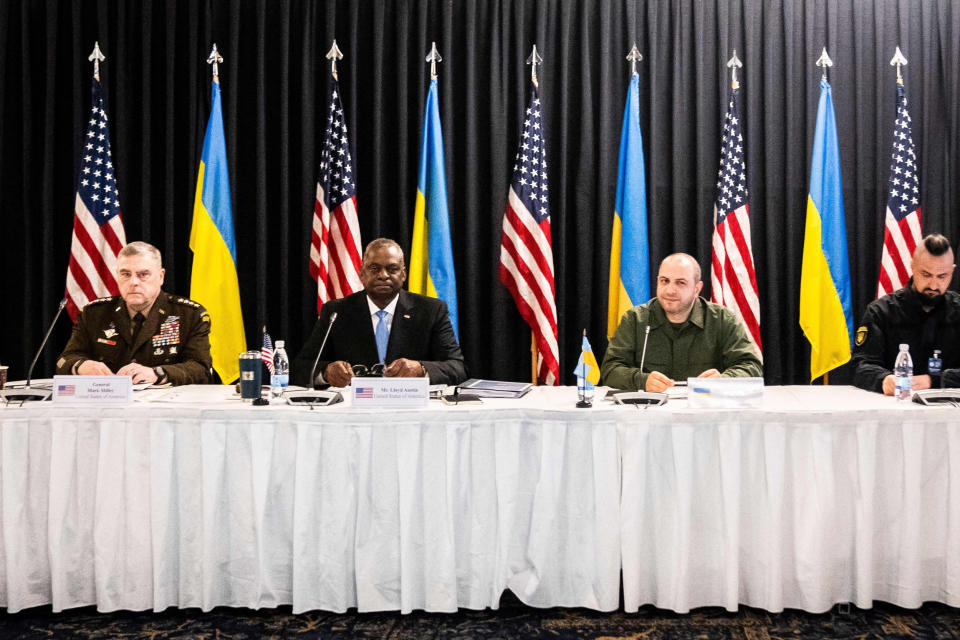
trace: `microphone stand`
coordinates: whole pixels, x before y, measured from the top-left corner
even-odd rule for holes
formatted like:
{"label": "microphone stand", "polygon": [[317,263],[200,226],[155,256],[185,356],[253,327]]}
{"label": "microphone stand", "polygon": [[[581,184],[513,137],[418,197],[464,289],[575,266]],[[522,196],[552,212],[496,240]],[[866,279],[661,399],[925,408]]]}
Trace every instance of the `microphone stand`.
{"label": "microphone stand", "polygon": [[55,325],[66,305],[66,299],[62,299],[59,304],[58,310],[53,320],[50,324],[41,344],[34,357],[28,370],[25,387],[21,389],[12,389],[0,391],[0,396],[6,403],[19,401],[21,404],[30,401],[42,401],[48,399],[52,394],[52,390],[40,391],[31,389],[30,386],[33,371],[40,355],[48,341]]}
{"label": "microphone stand", "polygon": [[316,369],[338,314],[334,311],[331,315],[326,332],[310,372],[309,389],[304,391],[293,391],[286,394],[288,404],[306,404],[312,409],[316,406],[326,406],[340,402],[344,399],[340,392],[314,389]]}

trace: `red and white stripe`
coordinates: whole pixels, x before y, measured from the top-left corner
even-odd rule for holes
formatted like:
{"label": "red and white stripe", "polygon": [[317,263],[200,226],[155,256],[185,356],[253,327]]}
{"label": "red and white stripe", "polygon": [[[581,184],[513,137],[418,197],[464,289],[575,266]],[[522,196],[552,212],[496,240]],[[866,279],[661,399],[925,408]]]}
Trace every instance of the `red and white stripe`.
{"label": "red and white stripe", "polygon": [[911,276],[911,265],[912,256],[922,237],[921,222],[921,211],[919,207],[898,221],[891,211],[888,206],[886,210],[885,223],[885,230],[877,292],[877,299],[905,286]]}
{"label": "red and white stripe", "polygon": [[363,286],[359,276],[362,259],[359,228],[355,196],[345,200],[331,212],[327,207],[322,186],[318,182],[313,222],[312,239],[310,251],[310,274],[317,282],[318,289],[317,300],[317,309],[318,315],[324,302],[342,297],[361,290]]}
{"label": "red and white stripe", "polygon": [[[744,204],[735,210],[727,214],[719,225],[715,225],[712,240],[713,252],[711,268],[711,301],[726,306],[743,322],[758,349],[762,348],[760,329],[760,313],[758,291],[753,260],[748,205]],[[715,205],[714,220],[719,216]]]}
{"label": "red and white stripe", "polygon": [[121,215],[114,215],[105,225],[100,226],[91,214],[78,193],[75,202],[75,212],[70,256],[67,273],[66,288],[67,311],[75,322],[81,309],[91,301],[101,297],[119,295],[119,289],[116,281],[117,263],[117,255],[126,243],[125,234]]}
{"label": "red and white stripe", "polygon": [[548,385],[559,385],[559,355],[550,218],[545,218],[539,226],[511,186],[508,196],[508,203],[503,220],[503,224],[499,278],[511,293],[522,316],[532,329],[538,352],[538,380]]}

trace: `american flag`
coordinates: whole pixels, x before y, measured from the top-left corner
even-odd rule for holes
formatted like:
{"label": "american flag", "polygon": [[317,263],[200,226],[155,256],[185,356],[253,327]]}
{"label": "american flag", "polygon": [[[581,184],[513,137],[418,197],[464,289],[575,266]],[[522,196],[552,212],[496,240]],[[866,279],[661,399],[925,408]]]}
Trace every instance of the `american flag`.
{"label": "american flag", "polygon": [[261,359],[266,366],[271,375],[275,372],[274,364],[274,349],[271,337],[264,326],[261,353]]}
{"label": "american flag", "polygon": [[373,398],[373,387],[356,387],[356,398]]}
{"label": "american flag", "polygon": [[71,396],[75,395],[75,391],[76,389],[75,385],[58,385],[58,396]]}
{"label": "american flag", "polygon": [[897,113],[894,129],[892,157],[888,186],[888,200],[885,218],[885,230],[877,292],[878,298],[904,287],[911,275],[910,264],[913,253],[921,239],[921,213],[918,171],[911,131],[911,119],[908,113],[905,86],[898,81],[897,90]]}
{"label": "american flag", "polygon": [[739,89],[734,87],[725,118],[721,143],[722,149],[714,213],[715,222],[712,241],[713,251],[711,267],[711,301],[725,306],[731,310],[742,320],[758,349],[761,345],[759,300],[752,251],[745,159],[743,149],[743,139],[738,106]]}
{"label": "american flag", "polygon": [[359,273],[361,266],[361,250],[354,181],[347,131],[337,80],[331,75],[329,89],[330,98],[315,203],[309,270],[318,285],[317,308],[318,315],[324,302],[342,297],[362,289]]}
{"label": "american flag", "polygon": [[538,88],[534,82],[526,116],[503,221],[499,277],[511,293],[522,316],[531,327],[537,348],[537,361],[538,381],[548,385],[559,385],[559,356],[553,261],[548,193],[547,167],[544,134]]}
{"label": "american flag", "polygon": [[126,243],[112,161],[109,138],[108,120],[100,82],[95,78],[92,85],[92,106],[83,145],[75,202],[75,212],[70,256],[66,281],[67,311],[75,322],[80,310],[89,302],[100,297],[120,294],[115,277],[117,267],[117,255]]}

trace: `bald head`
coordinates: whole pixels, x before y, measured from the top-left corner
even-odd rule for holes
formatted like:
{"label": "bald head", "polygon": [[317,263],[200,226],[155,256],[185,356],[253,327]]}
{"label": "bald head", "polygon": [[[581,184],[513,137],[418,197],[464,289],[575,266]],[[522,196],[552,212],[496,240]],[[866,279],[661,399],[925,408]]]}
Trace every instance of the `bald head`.
{"label": "bald head", "polygon": [[669,264],[670,268],[678,268],[682,269],[687,268],[691,270],[689,276],[693,283],[700,282],[702,276],[700,267],[697,261],[691,255],[684,253],[675,253],[664,258],[660,265],[662,270],[664,266]]}

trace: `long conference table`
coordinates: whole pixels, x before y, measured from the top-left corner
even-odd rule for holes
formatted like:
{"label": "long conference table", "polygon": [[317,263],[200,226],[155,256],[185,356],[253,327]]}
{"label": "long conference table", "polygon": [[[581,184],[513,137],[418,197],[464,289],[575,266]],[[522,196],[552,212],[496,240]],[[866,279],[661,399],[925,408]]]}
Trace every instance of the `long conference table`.
{"label": "long conference table", "polygon": [[627,613],[647,604],[680,612],[708,605],[734,610],[741,604],[776,612],[791,607],[818,613],[844,601],[867,609],[876,599],[911,608],[932,600],[960,607],[960,410],[908,404],[848,387],[766,387],[760,409],[696,410],[680,399],[646,410],[597,401],[593,409],[576,409],[574,388],[537,388],[521,400],[486,400],[483,405],[448,407],[435,400],[427,410],[376,411],[351,408],[349,402],[325,408],[244,405],[225,387],[197,386],[141,392],[128,408],[76,409],[45,403],[0,407],[0,605],[10,612],[48,603],[55,611],[94,604],[101,611],[225,606],[259,608],[290,604],[293,610],[434,611],[496,607],[505,588],[529,605],[618,609],[620,588]]}

